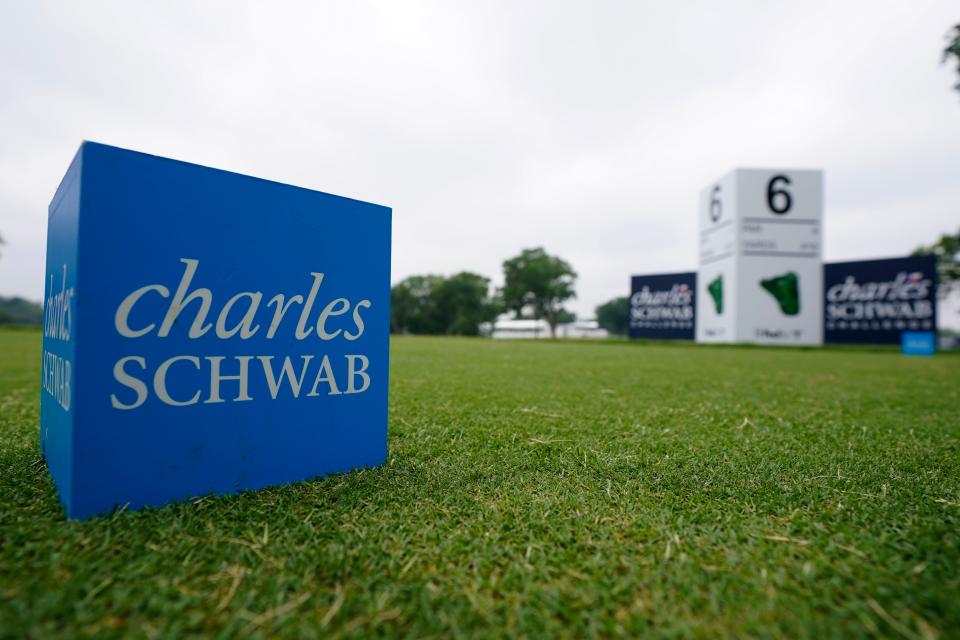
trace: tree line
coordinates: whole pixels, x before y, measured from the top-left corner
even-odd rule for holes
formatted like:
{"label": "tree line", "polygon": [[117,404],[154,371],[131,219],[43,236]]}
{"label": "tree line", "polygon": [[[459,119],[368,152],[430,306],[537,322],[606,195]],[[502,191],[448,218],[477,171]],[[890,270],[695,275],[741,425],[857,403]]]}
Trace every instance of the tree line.
{"label": "tree line", "polygon": [[18,297],[6,297],[0,296],[0,325],[8,324],[29,325],[40,325],[43,321],[43,310],[40,304]]}
{"label": "tree line", "polygon": [[547,321],[552,336],[556,336],[556,326],[562,322],[572,320],[575,316],[563,307],[564,303],[574,297],[577,274],[568,262],[559,257],[548,254],[542,247],[524,250],[518,255],[503,262],[504,287],[493,290],[490,278],[475,273],[461,272],[450,276],[434,275],[413,275],[394,285],[391,290],[391,332],[397,333],[448,335],[479,335],[481,324],[494,321],[503,312],[512,312],[517,316]]}

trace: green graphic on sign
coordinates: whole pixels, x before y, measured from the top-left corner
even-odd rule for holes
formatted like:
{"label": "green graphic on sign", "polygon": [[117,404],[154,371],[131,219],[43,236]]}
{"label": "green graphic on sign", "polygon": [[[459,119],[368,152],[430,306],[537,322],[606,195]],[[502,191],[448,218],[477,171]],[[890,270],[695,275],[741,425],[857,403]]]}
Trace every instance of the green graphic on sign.
{"label": "green graphic on sign", "polygon": [[797,315],[800,310],[799,279],[797,274],[793,272],[788,272],[780,276],[760,281],[760,285],[772,295],[779,305],[782,312],[786,315]]}
{"label": "green graphic on sign", "polygon": [[714,303],[716,311],[718,315],[723,313],[723,277],[721,273],[712,281],[708,285],[707,289]]}

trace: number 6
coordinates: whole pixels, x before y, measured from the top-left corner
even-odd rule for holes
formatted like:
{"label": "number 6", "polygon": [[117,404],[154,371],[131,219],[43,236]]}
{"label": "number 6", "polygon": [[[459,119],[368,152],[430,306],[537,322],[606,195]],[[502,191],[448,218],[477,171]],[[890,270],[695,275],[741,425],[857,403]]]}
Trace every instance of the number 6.
{"label": "number 6", "polygon": [[[767,203],[770,210],[774,213],[780,215],[786,214],[792,206],[792,199],[790,193],[784,188],[776,188],[779,181],[786,185],[791,185],[791,180],[786,175],[779,174],[772,177],[768,183],[767,188]],[[775,200],[776,196],[780,196],[780,207]]]}
{"label": "number 6", "polygon": [[712,222],[717,222],[720,218],[722,214],[722,204],[719,198],[719,194],[721,189],[719,185],[716,185],[711,192],[711,198],[709,208],[709,216]]}

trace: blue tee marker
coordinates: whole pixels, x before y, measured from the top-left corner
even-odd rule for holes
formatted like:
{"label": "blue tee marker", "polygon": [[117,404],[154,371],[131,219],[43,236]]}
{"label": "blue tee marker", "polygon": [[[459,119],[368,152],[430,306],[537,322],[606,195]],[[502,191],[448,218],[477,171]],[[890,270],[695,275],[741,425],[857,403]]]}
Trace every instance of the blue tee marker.
{"label": "blue tee marker", "polygon": [[935,352],[935,342],[936,334],[933,332],[902,332],[902,354],[910,356],[933,356]]}
{"label": "blue tee marker", "polygon": [[387,449],[391,210],[387,207],[88,142],[80,147],[49,208],[41,401],[41,447],[69,518],[83,518],[126,505],[136,508],[204,494],[253,489],[384,463]]}

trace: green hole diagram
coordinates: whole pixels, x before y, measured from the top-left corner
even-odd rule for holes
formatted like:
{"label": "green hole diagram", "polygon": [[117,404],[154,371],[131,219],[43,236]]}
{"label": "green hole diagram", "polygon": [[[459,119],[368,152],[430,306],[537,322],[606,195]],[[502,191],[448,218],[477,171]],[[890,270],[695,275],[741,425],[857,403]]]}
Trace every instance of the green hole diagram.
{"label": "green hole diagram", "polygon": [[800,312],[799,276],[793,272],[787,272],[785,274],[767,279],[761,280],[760,284],[765,290],[771,294],[778,304],[782,312],[786,315],[794,316]]}
{"label": "green hole diagram", "polygon": [[723,313],[723,277],[721,273],[712,281],[708,284],[707,289],[714,303],[716,311],[718,315]]}

